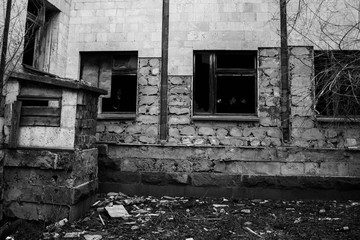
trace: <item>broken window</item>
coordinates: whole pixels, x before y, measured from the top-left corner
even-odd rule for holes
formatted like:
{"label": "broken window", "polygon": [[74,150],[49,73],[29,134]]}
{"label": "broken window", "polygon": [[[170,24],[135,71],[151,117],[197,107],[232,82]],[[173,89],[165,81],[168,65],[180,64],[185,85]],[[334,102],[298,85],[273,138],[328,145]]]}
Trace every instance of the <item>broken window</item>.
{"label": "broken window", "polygon": [[60,118],[61,112],[60,99],[53,98],[29,97],[19,97],[18,100],[22,102],[20,124],[20,126],[47,126],[60,127]]}
{"label": "broken window", "polygon": [[96,52],[88,52],[84,53],[81,53],[81,77],[82,79],[107,90],[108,90],[108,95],[101,98],[101,113],[119,113],[123,114],[125,113],[134,114],[136,111],[137,77],[137,69],[138,57],[137,52],[105,52],[100,53]]}
{"label": "broken window", "polygon": [[360,51],[315,51],[314,54],[315,82],[316,104],[317,115],[331,117],[349,117],[351,116],[360,115]]}
{"label": "broken window", "polygon": [[256,60],[256,51],[219,51],[213,52],[203,51],[199,51],[194,54],[194,115],[256,115],[257,99]]}
{"label": "broken window", "polygon": [[[24,46],[23,60],[23,64],[36,67],[34,62],[39,61],[37,58],[44,54],[45,48],[46,39],[51,33],[46,32],[48,31],[47,26],[51,19],[59,10],[44,0],[29,0],[27,8],[27,15],[25,27]],[[38,51],[38,53],[35,52]]]}

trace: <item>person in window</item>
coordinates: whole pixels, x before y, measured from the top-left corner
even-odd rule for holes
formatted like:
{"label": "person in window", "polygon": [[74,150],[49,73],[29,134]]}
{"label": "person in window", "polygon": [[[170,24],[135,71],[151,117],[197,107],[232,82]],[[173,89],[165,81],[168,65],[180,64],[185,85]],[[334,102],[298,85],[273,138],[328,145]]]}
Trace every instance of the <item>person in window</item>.
{"label": "person in window", "polygon": [[120,89],[119,88],[116,92],[115,96],[111,99],[113,99],[112,104],[112,109],[115,111],[119,110],[121,106],[120,106],[122,98],[122,90]]}

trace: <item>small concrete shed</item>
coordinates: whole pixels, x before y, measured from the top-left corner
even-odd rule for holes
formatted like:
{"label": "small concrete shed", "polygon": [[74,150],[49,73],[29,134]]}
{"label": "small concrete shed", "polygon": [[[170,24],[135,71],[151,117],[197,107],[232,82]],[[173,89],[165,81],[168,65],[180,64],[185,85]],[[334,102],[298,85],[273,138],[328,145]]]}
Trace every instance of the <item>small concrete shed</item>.
{"label": "small concrete shed", "polygon": [[85,212],[95,200],[95,196],[98,186],[98,151],[95,145],[96,122],[98,97],[107,91],[86,84],[48,76],[42,76],[26,73],[14,73],[6,86],[5,113],[5,142],[8,147],[6,153],[4,164],[4,212],[7,216],[33,220],[54,220],[67,217],[70,221],[75,219]]}

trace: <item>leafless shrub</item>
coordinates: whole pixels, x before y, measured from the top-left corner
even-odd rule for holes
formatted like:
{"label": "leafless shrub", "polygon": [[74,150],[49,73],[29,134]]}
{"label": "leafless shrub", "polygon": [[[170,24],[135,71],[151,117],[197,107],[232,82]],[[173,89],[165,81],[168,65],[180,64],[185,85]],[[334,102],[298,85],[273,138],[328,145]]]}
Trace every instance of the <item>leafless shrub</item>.
{"label": "leafless shrub", "polygon": [[288,0],[288,7],[289,44],[300,44],[313,45],[315,49],[314,56],[315,103],[315,110],[318,115],[322,115],[328,117],[339,117],[354,120],[360,116],[360,51],[356,51],[360,46],[360,2],[355,0],[329,1],[325,0]]}

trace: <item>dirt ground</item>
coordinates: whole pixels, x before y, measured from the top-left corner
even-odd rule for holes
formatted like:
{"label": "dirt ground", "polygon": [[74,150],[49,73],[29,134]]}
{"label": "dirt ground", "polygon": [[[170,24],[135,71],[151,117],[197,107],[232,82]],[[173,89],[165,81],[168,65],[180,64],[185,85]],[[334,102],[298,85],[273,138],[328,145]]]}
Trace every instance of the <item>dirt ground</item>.
{"label": "dirt ground", "polygon": [[[352,201],[297,201],[249,200],[182,198],[164,197],[160,198],[148,197],[129,197],[120,193],[111,193],[100,198],[87,215],[75,222],[63,225],[32,222],[26,222],[20,225],[8,239],[20,240],[43,239],[85,239],[89,240],[108,239],[135,239],[139,240],[168,239],[196,240],[205,239],[319,239],[323,240],[336,239],[360,239],[360,203]],[[124,206],[130,216],[122,218],[111,218],[104,207]]]}

